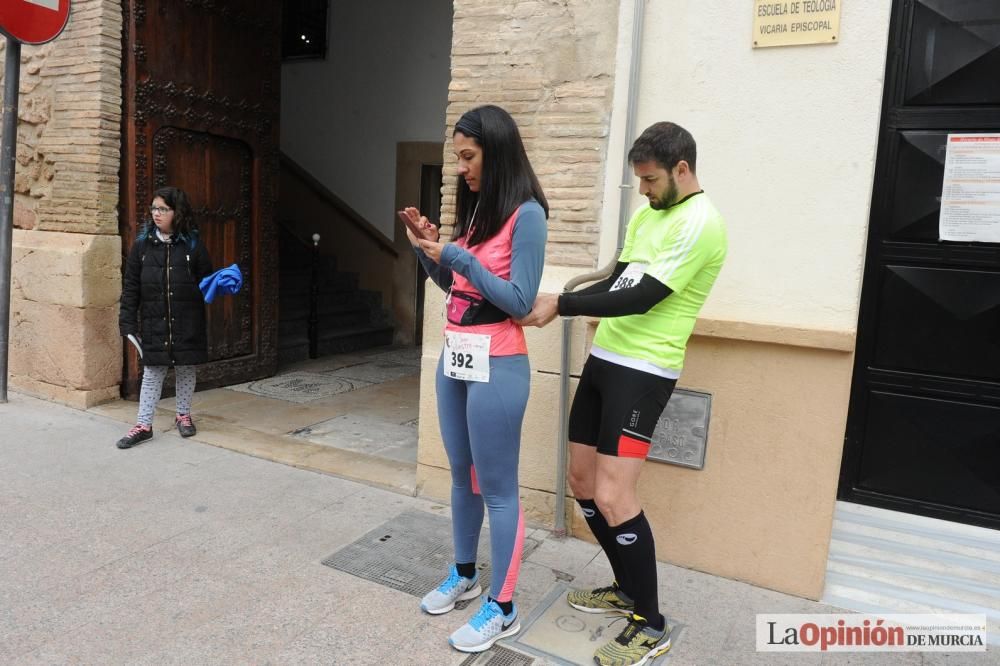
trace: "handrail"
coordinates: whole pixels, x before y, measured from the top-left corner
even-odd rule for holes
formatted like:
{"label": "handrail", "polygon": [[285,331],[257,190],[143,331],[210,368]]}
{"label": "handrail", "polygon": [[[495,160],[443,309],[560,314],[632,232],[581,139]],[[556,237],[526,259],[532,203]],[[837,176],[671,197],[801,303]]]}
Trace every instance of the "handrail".
{"label": "handrail", "polygon": [[318,271],[320,234],[314,232],[311,236],[311,242],[299,237],[283,220],[276,218],[277,225],[302,246],[308,249],[310,256],[310,266],[309,297],[307,323],[307,335],[309,346],[309,359],[318,358],[318,324],[319,320],[318,311],[319,289]]}
{"label": "handrail", "polygon": [[309,358],[314,359],[318,358],[318,324],[319,320],[318,309],[319,292],[318,281],[318,262],[320,234],[314,233],[312,237],[312,242],[310,268],[310,278],[308,326]]}
{"label": "handrail", "polygon": [[[555,523],[553,532],[557,538],[566,536],[565,511],[566,472],[568,453],[569,374],[570,354],[570,339],[573,317],[562,317],[561,350],[559,384],[560,388],[559,403],[559,427],[558,431],[555,505]],[[574,277],[564,285],[563,293],[571,292],[582,284],[601,280],[612,274],[620,251],[615,254],[614,260],[599,270]]]}
{"label": "handrail", "polygon": [[311,250],[312,246],[312,243],[300,237],[290,226],[286,220],[276,217],[275,220],[276,224],[303,247]]}
{"label": "handrail", "polygon": [[357,228],[370,238],[376,242],[380,249],[398,258],[399,253],[390,239],[386,238],[379,230],[344,201],[330,190],[303,167],[282,151],[280,157],[280,163],[308,186],[315,194],[335,208]]}

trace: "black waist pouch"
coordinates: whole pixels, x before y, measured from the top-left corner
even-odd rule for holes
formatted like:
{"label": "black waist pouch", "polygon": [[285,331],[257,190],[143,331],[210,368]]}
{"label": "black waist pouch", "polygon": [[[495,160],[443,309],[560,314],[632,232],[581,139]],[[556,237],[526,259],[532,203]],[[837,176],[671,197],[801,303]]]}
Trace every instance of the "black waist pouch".
{"label": "black waist pouch", "polygon": [[480,296],[466,292],[452,291],[447,304],[447,319],[449,323],[461,326],[467,326],[499,323],[511,318],[508,314],[495,305]]}

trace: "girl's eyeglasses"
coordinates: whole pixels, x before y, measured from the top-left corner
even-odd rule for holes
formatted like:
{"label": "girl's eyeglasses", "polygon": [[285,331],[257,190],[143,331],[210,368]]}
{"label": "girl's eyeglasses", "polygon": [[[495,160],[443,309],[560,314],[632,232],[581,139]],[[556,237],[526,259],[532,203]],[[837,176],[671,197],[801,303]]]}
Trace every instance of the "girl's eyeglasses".
{"label": "girl's eyeglasses", "polygon": [[161,214],[165,214],[172,211],[173,209],[166,207],[160,207],[154,206],[150,208],[150,214],[155,214],[159,213]]}

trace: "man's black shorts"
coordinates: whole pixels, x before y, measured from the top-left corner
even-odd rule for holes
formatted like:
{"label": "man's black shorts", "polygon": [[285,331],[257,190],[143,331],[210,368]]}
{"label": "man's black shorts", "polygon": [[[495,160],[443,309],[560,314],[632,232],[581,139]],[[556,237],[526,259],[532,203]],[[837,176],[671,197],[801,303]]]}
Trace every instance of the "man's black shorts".
{"label": "man's black shorts", "polygon": [[569,422],[569,441],[597,447],[599,453],[621,457],[645,458],[648,453],[653,432],[676,384],[674,380],[588,356],[572,405]]}

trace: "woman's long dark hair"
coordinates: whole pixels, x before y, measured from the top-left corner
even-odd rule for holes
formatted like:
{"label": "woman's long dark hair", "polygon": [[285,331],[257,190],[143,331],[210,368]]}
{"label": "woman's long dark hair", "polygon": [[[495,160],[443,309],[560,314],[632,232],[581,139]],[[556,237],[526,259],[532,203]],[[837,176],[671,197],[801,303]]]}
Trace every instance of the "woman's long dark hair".
{"label": "woman's long dark hair", "polygon": [[153,195],[153,199],[159,197],[174,211],[173,224],[173,234],[179,237],[190,237],[197,229],[192,208],[185,192],[179,188],[167,186],[157,189]]}
{"label": "woman's long dark hair", "polygon": [[[541,205],[547,218],[549,213],[548,203],[526,154],[518,128],[512,117],[500,107],[488,105],[478,107],[465,113],[456,124],[455,131],[473,139],[482,148],[482,164],[479,193],[472,192],[461,175],[457,177],[456,222],[453,240],[469,234],[467,244],[471,247],[496,235],[507,220],[522,203],[534,197]],[[471,221],[475,210],[475,221]]]}

